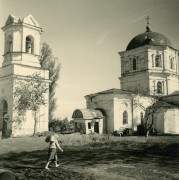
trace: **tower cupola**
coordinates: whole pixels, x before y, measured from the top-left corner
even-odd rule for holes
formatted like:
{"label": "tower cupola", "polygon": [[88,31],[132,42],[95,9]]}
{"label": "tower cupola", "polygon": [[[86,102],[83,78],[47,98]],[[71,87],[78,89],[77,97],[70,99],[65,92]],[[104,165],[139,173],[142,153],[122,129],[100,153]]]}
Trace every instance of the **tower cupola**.
{"label": "tower cupola", "polygon": [[4,27],[2,28],[4,32],[5,41],[4,48],[4,58],[2,66],[6,66],[12,64],[19,64],[36,67],[40,67],[39,59],[40,45],[40,36],[42,32],[42,28],[39,25],[39,24],[32,15],[30,15],[25,18],[16,17],[13,15],[9,15]]}

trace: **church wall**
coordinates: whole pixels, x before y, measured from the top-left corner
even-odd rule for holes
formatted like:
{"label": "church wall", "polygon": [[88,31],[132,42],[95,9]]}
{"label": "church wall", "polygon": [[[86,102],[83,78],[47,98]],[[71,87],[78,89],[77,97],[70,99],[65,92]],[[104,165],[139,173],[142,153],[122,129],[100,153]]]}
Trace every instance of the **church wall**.
{"label": "church wall", "polygon": [[145,112],[148,107],[152,105],[155,101],[153,98],[145,96],[135,95],[133,97],[133,130],[137,131],[135,130],[137,130],[137,126],[143,122],[144,122]]}
{"label": "church wall", "polygon": [[27,51],[25,49],[26,37],[28,36],[32,36],[34,40],[34,53],[35,55],[39,55],[40,49],[40,33],[38,31],[34,31],[34,29],[33,29],[28,26],[29,27],[24,27],[23,30],[23,44],[24,44],[23,48],[23,52]]}
{"label": "church wall", "polygon": [[165,74],[161,73],[163,74],[157,73],[151,73],[150,78],[149,76],[150,89],[149,87],[150,91],[150,94],[155,95],[157,94],[157,83],[160,82],[162,83],[162,94],[159,95],[167,95],[168,93],[168,81]]}
{"label": "church wall", "polygon": [[[23,77],[23,78],[28,75],[31,75],[36,72],[41,72],[42,78],[44,75],[47,80],[48,78],[48,71],[45,71],[40,69],[29,67],[17,65],[12,65],[5,67],[1,68],[0,75],[1,79],[0,80],[0,98],[1,102],[4,98],[8,103],[8,114],[10,115],[10,119],[14,121],[7,124],[9,129],[12,129],[13,133],[12,135],[14,136],[21,135],[29,134],[33,135],[34,118],[32,117],[32,113],[28,112],[26,115],[25,120],[26,121],[22,122],[22,127],[21,125],[14,122],[18,116],[13,110],[13,102],[12,93],[13,95],[12,82],[12,76],[7,76],[10,74],[18,75],[18,77]],[[41,132],[42,131],[47,131],[48,129],[48,119],[49,105],[47,104],[46,106],[42,106],[40,109],[40,114],[39,122],[37,127],[37,131]],[[47,100],[49,99],[49,95],[48,93],[44,96]],[[2,119],[0,122],[0,127],[2,124]],[[1,117],[1,113],[0,111],[0,115]],[[21,118],[20,122],[23,118]]]}
{"label": "church wall", "polygon": [[[170,72],[173,73],[179,73],[178,70],[178,57],[176,51],[170,48],[166,48],[166,50],[164,50],[165,65],[165,70]],[[170,58],[173,58],[174,60],[174,67],[173,70],[170,66]]]}
{"label": "church wall", "polygon": [[[3,100],[7,101],[8,108],[8,112],[7,112],[10,117],[10,120],[12,120],[13,112],[13,108],[12,93],[12,78],[10,77],[6,77],[4,78],[0,78],[0,122],[1,120],[0,124],[2,125],[3,118],[2,120],[3,114],[2,115],[3,109],[3,103],[2,105]],[[12,122],[9,122],[7,125],[8,130],[9,129],[12,129]]]}
{"label": "church wall", "polygon": [[[28,110],[25,115],[24,117],[19,117],[19,116],[16,111],[15,113],[14,111],[13,116],[14,123],[13,121],[12,128],[13,132],[12,135],[13,137],[25,135],[33,135],[34,131],[34,127],[35,121],[33,116],[32,111]],[[43,106],[42,105],[38,114],[37,113],[38,118],[37,125],[37,132],[49,131],[48,130],[48,114],[45,112],[48,112],[48,107]]]}
{"label": "church wall", "polygon": [[103,132],[113,132],[114,128],[114,107],[113,96],[108,94],[107,95],[103,94],[104,95],[98,95],[92,98],[92,103],[88,98],[87,101],[87,108],[98,109],[102,111],[102,113],[106,113],[102,115],[106,116],[105,117],[103,129]]}
{"label": "church wall", "polygon": [[21,45],[22,41],[19,40],[22,39],[22,35],[21,32],[17,31],[14,31],[13,38],[13,51],[16,52],[21,52]]}
{"label": "church wall", "polygon": [[[119,53],[121,56],[121,71],[122,73],[120,78],[121,88],[125,90],[136,90],[136,87],[140,86],[140,88],[141,88],[145,91],[149,89],[149,84],[148,79],[149,81],[148,73],[146,73],[146,70],[148,70],[149,63],[148,58],[149,60],[147,48],[145,47],[140,47],[132,50]],[[136,66],[136,70],[133,70],[133,66],[132,63],[134,58],[135,58],[137,63]]]}
{"label": "church wall", "polygon": [[49,71],[47,70],[45,70],[38,68],[23,66],[15,64],[13,70],[13,74],[19,76],[23,76],[21,77],[26,76],[32,75],[36,73],[40,73],[38,74],[43,78],[48,80],[49,78]]}
{"label": "church wall", "polygon": [[[89,102],[89,99],[87,99],[87,108],[97,109],[102,110],[100,109],[104,110],[105,114],[104,113],[107,129],[108,132],[112,132],[121,128],[131,128],[136,131],[137,129],[137,125],[141,124],[141,111],[143,114],[143,118],[145,115],[145,109],[149,106],[154,103],[154,102],[153,98],[135,95],[131,96],[130,94],[117,94],[111,95],[108,94],[104,95],[98,95],[92,98],[92,102]],[[124,124],[123,123],[123,115],[124,111],[127,111],[128,117],[128,122]],[[133,108],[133,114],[132,111],[132,106]],[[132,100],[133,102],[133,107],[132,104]],[[104,125],[105,127],[105,122]]]}
{"label": "church wall", "polygon": [[[37,127],[37,131],[40,132],[44,131],[48,131],[49,121],[49,102],[48,104],[47,102],[45,106],[41,106],[39,113],[39,122]],[[49,100],[49,91],[47,91],[46,95],[45,93],[45,98],[47,101],[48,102]]]}
{"label": "church wall", "polygon": [[147,73],[143,74],[136,74],[132,76],[130,76],[122,77],[121,82],[121,88],[124,90],[140,90],[147,91],[149,88],[149,81]]}
{"label": "church wall", "polygon": [[167,108],[161,108],[155,113],[154,117],[154,121],[153,128],[157,130],[157,132],[163,134],[163,133],[166,134],[179,134],[179,126],[178,128],[179,123],[178,116],[179,118],[178,114],[179,116],[179,110],[176,108],[171,109]]}
{"label": "church wall", "polygon": [[[120,98],[115,98],[114,101],[114,130],[119,130],[121,128],[132,128],[132,121],[131,110],[132,112],[131,107],[131,101],[130,96],[126,97],[126,95],[123,96],[125,97],[118,99]],[[126,112],[127,112],[128,118],[127,116],[128,122],[125,124],[123,124],[123,113]]]}
{"label": "church wall", "polygon": [[12,74],[13,70],[13,66],[5,66],[7,67],[0,68],[0,78],[6,77]]}
{"label": "church wall", "polygon": [[34,119],[32,115],[32,112],[31,111],[27,111],[26,114],[26,116],[22,117],[19,116],[17,112],[15,112],[13,113],[13,117],[14,121],[12,127],[13,127],[13,131],[12,136],[14,137],[24,135],[31,135],[33,134],[34,126]]}
{"label": "church wall", "polygon": [[177,109],[167,109],[164,115],[164,133],[175,134],[179,134],[179,128],[177,126],[179,119],[178,121],[178,116],[176,115],[179,115],[179,112],[178,114],[179,110]]}
{"label": "church wall", "polygon": [[175,109],[175,122],[176,134],[179,134],[179,108],[177,109]]}
{"label": "church wall", "polygon": [[153,128],[158,131],[156,132],[159,133],[163,134],[164,132],[164,119],[165,109],[162,109],[162,108],[158,110],[154,115],[154,119]]}
{"label": "church wall", "polygon": [[168,83],[167,81],[168,85],[168,94],[172,94],[174,92],[179,90],[179,81],[177,77],[172,77],[172,76],[168,78]]}
{"label": "church wall", "polygon": [[[32,135],[34,131],[34,123],[35,123],[32,111],[28,110],[27,110],[25,114],[25,116],[19,116],[17,111],[13,111],[13,116],[12,118],[14,122],[13,121],[12,127],[13,133],[12,135],[13,137],[23,135]],[[37,124],[37,132],[48,131],[49,109],[49,104],[47,103],[45,106],[42,105],[37,115],[38,119]],[[47,91],[46,95],[45,93],[45,98],[47,102],[48,102],[49,96],[49,92]],[[14,81],[16,81],[20,79],[14,78]],[[25,76],[18,76],[18,78],[23,77]],[[30,75],[29,74],[25,74],[28,75]],[[23,75],[23,70],[22,73]],[[28,71],[26,72],[28,73]]]}
{"label": "church wall", "polygon": [[[148,69],[151,69],[155,71],[155,70],[159,71],[157,70],[163,70],[165,66],[164,64],[164,60],[165,60],[163,52],[163,48],[159,47],[157,49],[157,46],[154,50],[153,48],[148,49]],[[161,59],[161,66],[157,67],[155,65],[155,58],[158,54],[159,55]]]}

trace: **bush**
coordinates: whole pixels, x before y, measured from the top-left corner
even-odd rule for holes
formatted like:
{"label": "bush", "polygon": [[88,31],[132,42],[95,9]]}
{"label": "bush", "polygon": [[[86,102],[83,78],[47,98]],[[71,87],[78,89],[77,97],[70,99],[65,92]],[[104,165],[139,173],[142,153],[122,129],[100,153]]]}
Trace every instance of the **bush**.
{"label": "bush", "polygon": [[58,133],[69,134],[75,132],[74,127],[74,121],[72,120],[70,121],[66,118],[62,120],[58,119],[53,119],[49,124],[49,129],[54,132]]}
{"label": "bush", "polygon": [[41,132],[37,132],[36,135],[37,137],[46,136],[50,134],[50,132],[48,131],[45,131]]}
{"label": "bush", "polygon": [[120,128],[119,130],[115,130],[113,133],[114,136],[130,136],[135,135],[135,132],[130,128]]}

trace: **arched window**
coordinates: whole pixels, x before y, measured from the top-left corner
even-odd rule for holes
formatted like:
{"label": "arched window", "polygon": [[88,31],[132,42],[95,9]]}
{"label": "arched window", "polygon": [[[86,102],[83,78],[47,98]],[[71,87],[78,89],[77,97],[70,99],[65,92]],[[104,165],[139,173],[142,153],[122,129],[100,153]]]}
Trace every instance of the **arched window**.
{"label": "arched window", "polygon": [[141,123],[142,125],[143,123],[144,115],[142,111],[140,115]]}
{"label": "arched window", "polygon": [[174,69],[174,58],[173,57],[169,57],[170,59],[170,69]]}
{"label": "arched window", "polygon": [[128,124],[128,115],[127,111],[124,111],[123,114],[123,124]]}
{"label": "arched window", "polygon": [[28,36],[26,38],[26,53],[31,53],[31,54],[35,52],[33,52],[34,48],[33,45],[34,47],[34,45],[32,37]]}
{"label": "arched window", "polygon": [[12,50],[12,36],[9,35],[7,38],[6,43],[6,53],[13,51]]}
{"label": "arched window", "polygon": [[157,84],[157,94],[162,94],[162,82],[159,81]]}
{"label": "arched window", "polygon": [[133,60],[133,70],[136,70],[137,68],[137,62],[135,58]]}
{"label": "arched window", "polygon": [[160,55],[156,55],[155,60],[155,67],[162,67],[161,60],[161,56]]}

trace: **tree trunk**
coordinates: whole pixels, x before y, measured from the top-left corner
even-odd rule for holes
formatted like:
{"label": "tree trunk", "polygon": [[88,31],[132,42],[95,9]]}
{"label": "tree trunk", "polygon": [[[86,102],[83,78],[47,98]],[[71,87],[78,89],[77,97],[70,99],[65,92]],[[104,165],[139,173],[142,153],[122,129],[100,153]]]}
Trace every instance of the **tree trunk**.
{"label": "tree trunk", "polygon": [[34,131],[33,136],[36,136],[37,130],[37,120],[38,122],[37,116],[37,112],[34,112],[34,121],[35,119],[34,127]]}
{"label": "tree trunk", "polygon": [[150,136],[149,135],[150,130],[148,129],[146,132],[146,137]]}

